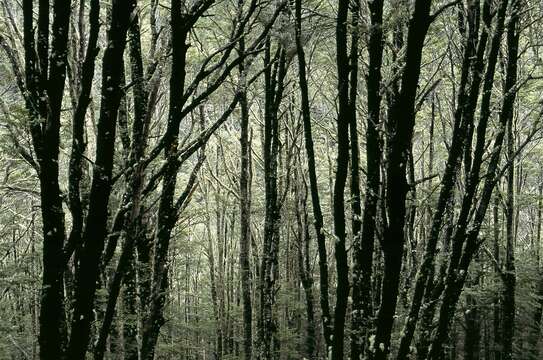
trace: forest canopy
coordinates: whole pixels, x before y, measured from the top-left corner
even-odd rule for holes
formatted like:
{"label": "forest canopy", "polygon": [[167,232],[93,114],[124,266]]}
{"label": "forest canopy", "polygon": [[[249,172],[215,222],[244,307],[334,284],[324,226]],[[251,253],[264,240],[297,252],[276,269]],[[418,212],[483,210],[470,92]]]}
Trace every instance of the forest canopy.
{"label": "forest canopy", "polygon": [[0,359],[81,360],[87,359],[294,360],[474,359],[542,359],[543,277],[542,241],[543,203],[543,60],[543,3],[529,0],[6,0],[0,2]]}

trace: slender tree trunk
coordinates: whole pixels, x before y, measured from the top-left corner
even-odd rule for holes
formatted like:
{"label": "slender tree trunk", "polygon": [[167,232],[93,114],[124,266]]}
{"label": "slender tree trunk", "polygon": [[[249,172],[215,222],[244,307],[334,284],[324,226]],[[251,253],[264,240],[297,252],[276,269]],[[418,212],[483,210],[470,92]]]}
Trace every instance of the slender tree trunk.
{"label": "slender tree trunk", "polygon": [[314,149],[309,102],[309,96],[306,71],[306,65],[305,54],[302,43],[301,6],[301,0],[296,0],[295,8],[296,26],[296,40],[298,63],[302,114],[302,118],[304,126],[304,136],[307,161],[309,182],[313,212],[315,230],[319,260],[319,275],[320,294],[319,298],[321,308],[323,333],[326,350],[327,353],[331,342],[331,320],[328,289],[328,268],[326,242],[323,226],[323,216],[320,201],[316,171]]}
{"label": "slender tree trunk", "polygon": [[355,243],[354,254],[353,279],[353,308],[351,346],[351,359],[357,360],[363,355],[373,316],[373,305],[371,288],[373,264],[374,242],[377,225],[377,203],[379,198],[381,153],[379,129],[381,96],[380,94],[382,57],[383,53],[383,32],[382,28],[383,14],[383,0],[368,1],[368,8],[370,12],[371,28],[368,47],[369,59],[369,70],[367,79],[368,107],[368,112],[366,136],[366,172],[367,176],[361,237],[359,243]]}
{"label": "slender tree trunk", "polygon": [[[479,173],[484,153],[489,99],[493,76],[487,71],[481,107],[481,115],[477,131],[477,141],[473,159],[472,168],[468,176],[468,182],[453,243],[453,248],[437,328],[434,335],[428,359],[439,359],[443,352],[443,344],[465,281],[470,263],[479,246],[478,237],[495,185],[498,181],[498,166],[508,121],[512,115],[513,106],[516,94],[516,90],[518,47],[518,29],[513,25],[511,33],[508,32],[507,46],[508,50],[508,60],[506,68],[505,94],[502,104],[502,110],[499,116],[499,130],[495,138],[483,187],[478,204],[475,209],[471,209],[476,186],[479,181]],[[496,29],[490,50],[496,54],[499,45],[505,16],[507,1],[503,0],[498,8]],[[468,231],[468,214],[474,212],[472,226]],[[489,66],[495,61],[491,55]]]}
{"label": "slender tree trunk", "polygon": [[182,113],[182,105],[180,100],[183,95],[185,79],[185,65],[188,46],[186,42],[189,30],[186,23],[188,19],[182,14],[182,5],[180,0],[172,0],[171,7],[172,64],[170,83],[170,99],[168,121],[164,142],[164,156],[166,163],[162,183],[162,190],[160,198],[154,253],[154,260],[148,313],[143,328],[141,355],[141,360],[153,360],[159,332],[164,322],[163,312],[166,299],[165,291],[168,285],[168,276],[167,259],[171,233],[177,219],[173,201],[176,184],[178,165],[177,153],[179,125]]}
{"label": "slender tree trunk", "polygon": [[539,343],[541,332],[541,325],[543,314],[543,268],[542,270],[540,255],[542,219],[543,211],[543,182],[540,175],[538,178],[540,179],[540,184],[538,188],[537,217],[535,249],[537,269],[540,278],[537,280],[535,289],[540,298],[534,313],[534,323],[530,339],[532,358],[534,360],[538,359],[540,350],[539,347]]}
{"label": "slender tree trunk", "polygon": [[[85,120],[87,109],[90,103],[90,98],[95,66],[95,60],[98,52],[97,45],[99,30],[99,18],[100,4],[99,0],[92,0],[90,3],[89,20],[89,35],[87,48],[81,71],[81,78],[79,84],[79,95],[72,122],[72,149],[69,166],[69,195],[70,209],[72,216],[72,227],[66,248],[66,262],[74,250],[81,245],[81,238],[83,230],[83,222],[84,218],[80,190],[80,185],[83,174],[83,157],[86,146],[84,135],[85,131]],[[84,8],[83,1],[80,6]],[[79,24],[82,26],[82,19]]]}
{"label": "slender tree trunk", "polygon": [[408,189],[406,174],[407,155],[411,146],[415,120],[414,105],[419,78],[424,40],[431,21],[430,14],[431,1],[417,0],[414,11],[409,23],[405,56],[399,97],[393,100],[387,126],[387,137],[386,196],[385,200],[388,222],[384,231],[384,236],[382,245],[384,256],[384,274],[381,297],[381,302],[376,322],[377,326],[373,348],[376,359],[386,359],[390,351],[390,339],[395,316],[399,287],[405,237],[404,231],[406,208],[405,202]]}
{"label": "slender tree trunk", "polygon": [[[429,285],[433,280],[437,246],[446,208],[454,194],[454,187],[462,155],[465,151],[467,132],[476,108],[476,101],[479,90],[481,77],[479,74],[482,69],[483,64],[482,60],[486,47],[487,31],[484,29],[478,40],[479,20],[479,1],[472,1],[468,10],[468,32],[464,49],[457,105],[455,112],[452,142],[450,146],[444,175],[441,184],[441,188],[436,209],[433,215],[429,234],[422,263],[418,272],[410,309],[402,334],[398,355],[398,359],[406,359],[410,351],[410,347],[415,331],[424,294]],[[490,14],[490,1],[485,1],[484,9],[485,15]],[[470,73],[472,74],[471,84],[469,83]]]}
{"label": "slender tree trunk", "polygon": [[138,313],[137,303],[136,301],[138,297],[137,290],[135,260],[135,250],[133,247],[131,253],[125,273],[123,293],[122,291],[123,306],[122,329],[124,342],[123,345],[124,360],[138,360],[138,351],[139,347],[138,342],[138,323],[137,319]]}
{"label": "slender tree trunk", "polygon": [[271,66],[271,46],[269,38],[266,43],[265,58],[265,87],[266,91],[265,100],[264,151],[265,195],[265,210],[264,241],[262,259],[260,283],[261,289],[260,322],[261,326],[260,335],[261,350],[259,355],[261,359],[269,360],[274,359],[280,355],[276,351],[278,347],[278,328],[277,315],[274,314],[276,286],[276,281],[278,276],[279,228],[280,216],[278,200],[278,182],[279,130],[279,106],[283,97],[284,83],[286,72],[286,55],[284,49],[278,48],[278,59],[272,71]]}
{"label": "slender tree trunk", "polygon": [[[466,301],[467,309],[464,316],[465,320],[465,328],[464,351],[464,356],[466,360],[478,360],[480,357],[480,342],[481,338],[480,317],[480,312],[478,306],[477,299],[472,295],[466,295]],[[478,281],[474,280],[473,285],[477,285]]]}
{"label": "slender tree trunk", "polygon": [[[502,360],[502,351],[501,328],[501,295],[495,294],[493,301],[493,360]],[[500,200],[496,195],[493,207],[493,254],[495,262],[495,266],[494,268],[496,276],[501,280],[500,255],[500,222],[499,216]]]}
{"label": "slender tree trunk", "polygon": [[[123,240],[123,244],[120,257],[113,276],[108,288],[109,295],[106,306],[106,310],[95,348],[94,355],[95,360],[102,360],[111,322],[114,316],[116,303],[122,284],[132,289],[132,294],[136,295],[136,277],[134,265],[135,259],[135,248],[137,240],[140,236],[140,214],[142,194],[142,190],[145,174],[142,161],[147,144],[147,138],[150,119],[147,106],[150,101],[144,77],[139,22],[139,18],[136,14],[132,20],[129,30],[129,50],[131,70],[131,78],[133,86],[134,120],[132,126],[132,138],[127,133],[129,148],[126,158],[127,174],[127,186],[122,198],[121,209],[127,212],[119,215],[120,227],[119,231]],[[137,325],[135,298],[132,304],[125,302],[125,306],[134,316],[128,316],[124,323],[126,332],[135,334],[125,341],[125,345],[129,350],[124,353],[126,357],[133,358],[138,356]],[[107,248],[104,263],[106,264],[110,255]],[[111,236],[109,246],[114,247],[111,242],[115,243]],[[127,277],[125,282],[125,273]]]}
{"label": "slender tree trunk", "polygon": [[[513,348],[515,324],[515,318],[516,306],[515,301],[516,281],[515,258],[515,231],[514,227],[515,219],[515,191],[514,187],[515,175],[514,146],[514,117],[513,110],[514,98],[506,109],[507,121],[507,159],[509,162],[507,177],[506,220],[506,247],[504,277],[503,302],[503,356],[504,360],[509,360],[513,359]],[[505,91],[511,91],[516,81],[516,73],[520,27],[519,20],[521,8],[520,0],[512,0],[510,18],[507,31],[508,64],[507,67],[509,81],[511,75],[511,71],[515,71],[513,84],[509,83],[509,87],[506,86]]]}
{"label": "slender tree trunk", "polygon": [[338,99],[339,105],[337,123],[337,155],[336,176],[334,185],[333,206],[336,268],[337,274],[336,301],[334,312],[334,322],[331,360],[338,360],[343,359],[344,347],[345,318],[349,293],[349,270],[346,246],[346,228],[344,191],[348,174],[349,156],[349,127],[351,114],[349,108],[349,79],[348,34],[347,26],[349,7],[349,0],[339,0],[336,29],[336,54],[338,81]]}
{"label": "slender tree trunk", "polygon": [[[310,246],[309,224],[306,206],[307,200],[307,188],[304,183],[303,179],[296,179],[296,206],[297,236],[298,268],[303,289],[305,294],[307,322],[305,342],[305,356],[309,359],[315,359],[316,354],[315,341],[315,326],[314,313],[313,290],[313,280],[311,275],[310,256],[309,250]],[[303,174],[299,170],[300,178]],[[298,178],[298,171],[296,177]]]}
{"label": "slender tree trunk", "polygon": [[[70,2],[57,0],[53,2],[52,13],[53,20],[51,41],[49,41],[49,26],[50,12],[49,1],[40,1],[38,10],[37,43],[34,39],[34,28],[33,23],[34,5],[32,0],[24,0],[22,4],[23,12],[23,41],[25,57],[25,69],[26,105],[30,118],[30,130],[34,149],[39,167],[40,195],[43,229],[43,269],[39,328],[40,359],[61,359],[65,343],[65,330],[63,284],[64,260],[63,251],[65,231],[64,216],[59,180],[60,115],[65,83],[70,12]],[[49,42],[52,47],[49,54]]]}
{"label": "slender tree trunk", "polygon": [[[240,144],[241,150],[240,191],[240,251],[239,255],[243,313],[243,347],[244,359],[248,360],[252,359],[252,313],[251,290],[251,267],[250,256],[251,234],[251,172],[251,146],[249,136],[249,108],[247,100],[246,89],[247,84],[242,84],[243,92],[240,99],[241,119],[241,125]],[[240,64],[240,76],[243,78],[247,77],[243,60]],[[240,44],[240,53],[245,52],[243,38]]]}

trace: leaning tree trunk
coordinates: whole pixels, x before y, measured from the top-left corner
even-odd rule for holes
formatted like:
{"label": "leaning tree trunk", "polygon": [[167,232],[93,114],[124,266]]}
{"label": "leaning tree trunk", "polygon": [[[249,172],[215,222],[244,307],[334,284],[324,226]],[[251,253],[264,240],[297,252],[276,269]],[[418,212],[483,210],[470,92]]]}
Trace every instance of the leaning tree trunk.
{"label": "leaning tree trunk", "polygon": [[316,171],[314,148],[312,130],[306,67],[305,52],[303,48],[302,37],[302,29],[301,0],[296,0],[295,8],[296,26],[296,40],[301,101],[301,108],[304,131],[304,137],[307,160],[309,182],[313,212],[315,232],[319,257],[319,274],[321,317],[326,353],[331,343],[331,322],[328,289],[328,268],[326,242],[323,226],[323,216],[320,201]]}
{"label": "leaning tree trunk", "polygon": [[[480,73],[484,64],[482,60],[486,47],[488,35],[485,27],[478,39],[479,21],[479,3],[474,1],[468,9],[468,31],[464,48],[457,105],[454,116],[454,122],[452,139],[448,154],[446,167],[441,184],[441,188],[436,208],[433,215],[429,234],[422,263],[418,271],[410,308],[402,334],[397,359],[405,359],[409,355],[411,346],[424,296],[433,281],[437,247],[446,209],[454,194],[454,187],[458,173],[458,168],[467,144],[467,132],[476,109],[477,97],[479,93],[481,77]],[[490,1],[485,1],[483,13],[485,25],[489,25]],[[471,73],[471,84],[469,82]]]}
{"label": "leaning tree trunk", "polygon": [[[512,115],[513,106],[516,95],[518,44],[518,29],[514,26],[507,39],[508,57],[503,101],[499,119],[499,127],[494,142],[484,183],[479,202],[474,204],[474,210],[471,205],[479,178],[479,173],[483,158],[485,146],[485,139],[488,116],[490,91],[492,84],[493,75],[487,69],[481,106],[481,115],[477,131],[477,141],[471,170],[468,176],[467,188],[465,193],[456,231],[453,242],[453,246],[438,323],[434,333],[428,358],[437,360],[443,356],[443,345],[447,337],[447,333],[453,318],[457,303],[463,288],[469,266],[473,257],[480,245],[478,237],[494,188],[500,176],[498,169],[499,161],[508,121]],[[506,10],[507,0],[503,0],[499,5],[496,28],[491,47],[492,56],[489,65],[493,63],[499,46]],[[474,212],[472,225],[468,230],[468,219],[467,214]]]}
{"label": "leaning tree trunk", "polygon": [[[113,276],[108,288],[108,296],[105,314],[94,351],[94,360],[102,360],[105,352],[106,342],[114,316],[116,304],[122,285],[126,286],[125,291],[136,295],[135,245],[140,232],[139,221],[144,177],[145,173],[142,161],[147,145],[147,138],[150,119],[148,112],[148,104],[152,101],[149,97],[148,90],[145,82],[141,49],[141,39],[139,21],[137,14],[132,20],[129,30],[129,50],[131,70],[131,79],[133,86],[134,117],[129,151],[127,157],[126,188],[122,198],[120,213],[120,232],[122,236],[123,243],[120,257]],[[136,359],[138,355],[136,308],[135,299],[123,297],[125,306],[123,307],[133,314],[127,317],[123,324],[125,335],[125,359]],[[117,241],[113,241],[115,236],[111,236],[109,245],[113,250]],[[106,250],[104,267],[112,254]]]}
{"label": "leaning tree trunk", "polygon": [[177,152],[178,142],[179,123],[182,113],[182,105],[180,101],[183,95],[185,79],[185,66],[188,47],[186,42],[189,30],[186,25],[186,20],[182,14],[181,0],[172,0],[171,7],[172,66],[170,79],[169,108],[168,122],[166,132],[164,136],[164,147],[165,169],[162,181],[163,182],[159,205],[156,237],[155,242],[153,271],[151,283],[151,290],[148,313],[144,325],[142,335],[141,360],[153,360],[159,332],[164,322],[163,314],[166,298],[165,291],[168,285],[167,274],[167,257],[171,234],[177,219],[174,207],[174,196],[178,166]]}
{"label": "leaning tree trunk", "polygon": [[414,12],[409,23],[405,56],[399,97],[393,100],[388,118],[387,131],[387,138],[386,195],[385,202],[388,221],[383,234],[384,274],[382,286],[381,302],[376,322],[377,326],[373,348],[376,359],[386,359],[390,351],[390,341],[398,295],[405,237],[404,231],[408,186],[406,178],[406,168],[408,152],[411,147],[415,118],[414,104],[419,80],[423,45],[431,20],[430,13],[431,1],[416,0]]}
{"label": "leaning tree trunk", "polygon": [[117,0],[113,2],[111,17],[111,24],[108,30],[108,45],[103,57],[102,90],[102,98],[96,143],[96,155],[93,173],[93,177],[89,199],[89,207],[85,229],[83,233],[80,263],[76,270],[75,299],[70,341],[67,354],[69,359],[81,359],[85,357],[90,336],[90,330],[93,319],[94,301],[99,273],[99,267],[107,231],[108,205],[112,184],[113,157],[115,148],[115,137],[117,113],[122,93],[120,85],[126,36],[130,21],[130,15],[135,5],[133,1],[121,1]]}

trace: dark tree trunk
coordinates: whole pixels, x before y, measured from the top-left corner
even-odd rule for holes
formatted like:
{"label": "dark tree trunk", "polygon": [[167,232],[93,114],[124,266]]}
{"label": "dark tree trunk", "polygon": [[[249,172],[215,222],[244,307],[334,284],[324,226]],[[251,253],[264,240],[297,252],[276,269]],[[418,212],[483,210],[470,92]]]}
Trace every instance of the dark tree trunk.
{"label": "dark tree trunk", "polygon": [[72,226],[66,247],[66,262],[76,247],[80,246],[83,229],[83,206],[81,200],[80,185],[83,173],[83,156],[85,151],[86,145],[84,134],[85,130],[85,117],[90,100],[91,90],[95,67],[95,60],[98,53],[97,43],[99,32],[99,18],[100,4],[99,0],[94,0],[90,2],[89,20],[90,28],[87,48],[84,61],[81,70],[81,77],[79,89],[80,93],[77,102],[76,109],[74,113],[72,127],[72,149],[69,167],[69,193],[70,209],[72,216]]}
{"label": "dark tree trunk", "polygon": [[297,234],[298,270],[300,274],[301,283],[305,293],[307,321],[305,343],[305,356],[309,359],[315,359],[316,355],[314,310],[313,291],[313,279],[311,274],[310,257],[311,256],[309,252],[310,246],[309,223],[306,205],[307,203],[307,189],[303,179],[298,179],[304,175],[300,170],[296,175],[296,208]]}
{"label": "dark tree trunk", "polygon": [[[243,92],[240,99],[241,119],[241,129],[240,140],[241,154],[240,187],[240,253],[239,253],[241,285],[243,312],[243,351],[245,360],[252,360],[252,312],[251,289],[251,267],[250,256],[251,234],[251,149],[249,134],[250,130],[249,117],[249,108],[247,100],[246,88],[247,84],[242,84],[242,88]],[[243,60],[240,65],[240,76],[243,78],[247,77]],[[243,38],[240,44],[240,53],[245,52]]]}
{"label": "dark tree trunk", "polygon": [[260,280],[260,327],[260,358],[267,360],[276,359],[280,354],[275,352],[279,345],[277,317],[274,313],[276,286],[276,281],[278,277],[279,228],[280,216],[278,198],[278,182],[279,130],[279,107],[283,96],[284,84],[286,73],[286,55],[284,49],[278,47],[278,59],[272,69],[271,48],[269,37],[266,43],[264,66],[267,68],[264,72],[265,80],[264,166],[265,186],[265,212],[264,239]]}
{"label": "dark tree trunk", "polygon": [[369,69],[367,78],[368,110],[366,137],[366,171],[367,175],[362,230],[360,241],[355,243],[353,273],[353,303],[351,353],[351,359],[358,359],[363,355],[373,316],[373,305],[371,288],[373,264],[374,242],[377,225],[377,204],[379,197],[380,182],[381,144],[379,131],[380,127],[380,108],[381,98],[380,91],[382,58],[383,52],[383,33],[382,29],[383,13],[383,0],[368,1],[368,8],[370,12],[371,28],[368,47],[369,59]]}
{"label": "dark tree trunk", "polygon": [[338,101],[339,105],[337,123],[337,157],[336,176],[334,185],[333,204],[333,209],[335,244],[335,251],[337,278],[336,297],[336,303],[334,311],[334,322],[332,346],[332,360],[339,360],[343,359],[345,320],[349,290],[349,270],[346,246],[346,228],[344,191],[348,174],[349,156],[349,126],[351,114],[349,108],[349,68],[348,45],[348,22],[349,0],[339,0],[336,29],[336,54],[338,81]]}
{"label": "dark tree trunk", "polygon": [[70,12],[70,2],[57,0],[53,2],[53,16],[51,50],[49,54],[49,22],[50,14],[49,1],[40,1],[38,12],[37,46],[34,37],[33,14],[33,1],[25,0],[22,5],[23,9],[23,28],[25,64],[26,107],[30,115],[30,130],[34,149],[39,167],[40,195],[43,229],[43,268],[39,331],[40,359],[61,359],[65,341],[65,330],[63,284],[64,261],[63,250],[65,233],[64,216],[59,180],[60,115],[65,83]]}
{"label": "dark tree trunk", "polygon": [[[108,289],[108,299],[105,313],[94,353],[95,360],[101,360],[104,355],[105,346],[111,323],[113,319],[117,300],[122,284],[129,287],[133,287],[132,292],[135,297],[135,271],[134,267],[136,242],[140,234],[139,220],[141,205],[143,183],[145,174],[142,162],[147,144],[147,136],[150,117],[148,113],[149,96],[143,73],[139,19],[136,14],[130,23],[129,34],[129,51],[131,70],[131,79],[133,86],[134,120],[132,126],[132,136],[129,140],[130,146],[126,164],[128,168],[126,176],[127,185],[123,195],[120,211],[126,211],[119,219],[121,229],[119,229],[123,239],[123,244],[120,257]],[[132,316],[125,321],[125,330],[135,334],[124,343],[130,350],[124,354],[128,358],[137,356],[138,345],[136,335],[137,324],[136,317]],[[137,311],[135,304],[129,304],[124,304],[133,312]],[[111,255],[106,250],[104,263],[107,263]]]}
{"label": "dark tree trunk", "polygon": [[[418,272],[410,309],[404,328],[397,359],[406,359],[409,354],[411,344],[417,323],[424,294],[433,280],[437,247],[446,209],[454,194],[454,188],[461,159],[466,147],[467,132],[474,115],[481,77],[480,73],[484,65],[482,60],[486,48],[487,32],[485,28],[478,40],[479,23],[479,5],[478,1],[473,1],[468,9],[468,31],[464,51],[457,105],[455,113],[452,142],[450,146],[437,206],[434,213],[422,263]],[[484,11],[484,16],[487,21],[490,13],[490,2],[485,0]],[[471,84],[469,82],[471,73]]]}
{"label": "dark tree trunk", "polygon": [[[505,100],[502,116],[506,116],[507,126],[507,159],[509,163],[507,176],[506,221],[506,244],[503,297],[503,360],[509,360],[513,359],[513,349],[516,307],[515,302],[516,279],[515,262],[515,231],[514,227],[515,209],[514,185],[515,177],[514,144],[514,118],[513,109],[515,96],[506,96],[507,103]],[[521,4],[520,0],[512,0],[510,10],[510,19],[507,28],[507,65],[506,82],[504,90],[506,94],[511,91],[515,91],[514,87],[516,84],[518,52],[520,29],[520,24],[519,20],[521,8]]]}
{"label": "dark tree trunk", "polygon": [[[494,36],[492,40],[487,71],[483,88],[483,97],[481,103],[481,114],[477,130],[477,140],[471,168],[468,178],[462,206],[453,242],[453,246],[437,328],[434,334],[428,359],[439,359],[442,355],[447,332],[455,312],[456,306],[464,284],[469,266],[473,257],[480,245],[478,237],[493,191],[499,177],[498,166],[508,121],[512,114],[513,105],[516,94],[515,86],[516,80],[517,46],[508,38],[508,46],[509,54],[515,54],[509,57],[506,70],[505,93],[499,118],[498,132],[495,137],[482,191],[478,203],[472,204],[479,179],[479,174],[484,155],[486,130],[489,113],[489,108],[495,61],[500,42],[507,5],[507,0],[503,0],[499,5],[497,13],[497,22]],[[472,224],[468,231],[468,216],[470,212],[474,212]]]}
{"label": "dark tree trunk", "polygon": [[534,314],[534,323],[532,331],[531,330],[530,341],[532,355],[531,359],[535,360],[539,358],[539,343],[541,332],[541,325],[543,314],[543,270],[541,266],[540,252],[543,208],[543,181],[541,181],[541,177],[539,177],[540,184],[538,187],[537,220],[536,229],[536,237],[535,246],[537,270],[539,277],[536,283],[535,290],[538,295],[540,300],[537,304]]}
{"label": "dark tree trunk", "polygon": [[387,125],[387,141],[386,194],[385,202],[387,213],[388,222],[385,227],[382,245],[384,256],[384,274],[381,297],[381,302],[376,322],[377,326],[373,350],[377,359],[385,359],[390,352],[390,340],[395,314],[398,295],[405,237],[404,231],[406,208],[405,202],[408,189],[406,178],[406,167],[408,153],[411,147],[415,117],[414,106],[419,78],[424,40],[431,21],[430,14],[431,1],[418,0],[415,4],[414,12],[409,22],[405,57],[399,96],[392,102]]}
{"label": "dark tree trunk", "polygon": [[[478,360],[480,357],[481,324],[480,312],[476,298],[472,295],[467,295],[466,298],[465,325],[464,354],[465,360]],[[474,281],[472,285],[477,285],[478,281]]]}
{"label": "dark tree trunk", "polygon": [[[493,299],[493,360],[502,360],[502,348],[501,325],[501,296],[497,293]],[[500,201],[499,197],[495,196],[495,200],[493,206],[493,254],[495,262],[494,270],[497,277],[500,278],[502,271],[500,265],[500,221],[499,217]]]}
{"label": "dark tree trunk", "polygon": [[319,298],[321,308],[323,333],[326,350],[326,353],[331,343],[331,331],[332,331],[328,289],[328,268],[326,242],[323,226],[323,216],[320,201],[316,171],[315,159],[309,101],[309,96],[307,80],[305,54],[301,38],[302,34],[301,16],[301,0],[296,0],[295,8],[296,26],[296,40],[298,63],[302,114],[302,118],[304,126],[304,136],[307,161],[309,182],[313,211],[314,223],[319,259],[319,275],[320,294]]}
{"label": "dark tree trunk", "polygon": [[100,260],[107,232],[108,206],[112,183],[111,181],[115,140],[116,118],[122,92],[120,88],[120,78],[123,66],[123,56],[131,13],[135,4],[131,1],[117,1],[113,2],[110,27],[108,31],[108,46],[104,54],[103,63],[102,86],[102,99],[96,144],[96,155],[90,195],[89,208],[84,233],[79,266],[76,269],[75,302],[68,353],[68,359],[81,359],[85,356],[90,335],[90,329],[93,318],[94,299],[98,280]]}
{"label": "dark tree trunk", "polygon": [[180,0],[172,0],[171,5],[172,67],[170,81],[170,99],[168,121],[164,142],[165,169],[162,182],[162,191],[160,197],[154,255],[154,260],[148,313],[144,324],[141,349],[141,360],[153,360],[157,341],[160,329],[164,322],[163,313],[166,297],[165,291],[168,285],[167,272],[167,258],[171,233],[177,219],[174,207],[174,196],[178,166],[177,154],[179,125],[182,116],[182,105],[180,101],[183,95],[185,80],[185,72],[186,54],[188,47],[186,41],[189,30],[186,26],[187,19],[182,14],[182,5]]}
{"label": "dark tree trunk", "polygon": [[130,253],[130,258],[126,267],[123,282],[124,287],[122,293],[123,305],[122,318],[123,346],[124,360],[138,360],[138,351],[139,347],[138,342],[138,324],[137,319],[138,315],[137,300],[138,296],[137,291],[135,261],[135,250],[132,246],[132,250]]}

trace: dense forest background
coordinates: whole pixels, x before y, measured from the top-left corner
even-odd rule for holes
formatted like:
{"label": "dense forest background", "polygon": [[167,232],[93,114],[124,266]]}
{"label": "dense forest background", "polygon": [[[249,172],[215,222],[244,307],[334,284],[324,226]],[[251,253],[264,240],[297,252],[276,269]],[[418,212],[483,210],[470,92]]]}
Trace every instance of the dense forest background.
{"label": "dense forest background", "polygon": [[529,0],[0,0],[0,359],[79,360],[226,359],[398,359],[541,359],[543,300],[542,218],[543,210],[543,58],[543,2]]}

